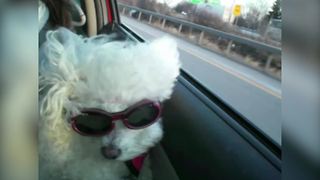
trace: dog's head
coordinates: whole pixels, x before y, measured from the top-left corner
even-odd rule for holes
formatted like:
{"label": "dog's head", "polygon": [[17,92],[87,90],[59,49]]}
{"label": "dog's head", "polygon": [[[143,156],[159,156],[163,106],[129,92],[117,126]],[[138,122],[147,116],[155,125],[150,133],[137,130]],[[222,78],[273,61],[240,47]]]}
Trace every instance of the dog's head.
{"label": "dog's head", "polygon": [[[72,130],[70,126],[70,117],[81,113],[81,110],[85,108],[93,108],[102,110],[111,113],[115,113],[123,111],[140,101],[146,99],[156,102],[162,102],[170,97],[177,77],[179,73],[180,63],[178,59],[177,45],[169,38],[162,38],[149,43],[111,42],[107,43],[109,36],[102,36],[98,38],[82,38],[62,28],[55,31],[48,32],[46,42],[42,48],[40,56],[42,60],[40,67],[40,87],[43,92],[40,109],[43,123],[47,129],[67,129],[54,138],[64,137],[61,141],[68,146],[87,148],[92,148],[96,150],[96,153],[102,153],[105,157],[120,160],[128,160],[145,152],[162,138],[162,132],[160,119],[153,124],[145,128],[137,130],[127,128],[122,121],[115,121],[113,130],[109,133],[101,137],[84,137]],[[99,142],[92,146],[84,143],[90,141]]]}

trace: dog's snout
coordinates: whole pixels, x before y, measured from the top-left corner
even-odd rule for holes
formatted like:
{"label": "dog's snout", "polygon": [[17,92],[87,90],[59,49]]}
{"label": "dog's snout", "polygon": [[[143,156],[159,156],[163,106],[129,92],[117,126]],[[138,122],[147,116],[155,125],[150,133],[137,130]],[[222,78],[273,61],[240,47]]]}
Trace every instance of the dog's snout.
{"label": "dog's snout", "polygon": [[102,147],[101,150],[102,155],[106,158],[109,159],[115,159],[120,156],[121,152],[121,150],[120,149],[113,146],[105,146],[107,147]]}

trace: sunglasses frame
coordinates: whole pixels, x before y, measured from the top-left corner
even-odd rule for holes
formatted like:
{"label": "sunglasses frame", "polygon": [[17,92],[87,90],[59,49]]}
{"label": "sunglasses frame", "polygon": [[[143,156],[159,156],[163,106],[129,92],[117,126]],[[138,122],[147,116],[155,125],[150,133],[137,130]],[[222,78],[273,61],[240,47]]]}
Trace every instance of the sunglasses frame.
{"label": "sunglasses frame", "polygon": [[[102,136],[108,134],[113,130],[115,125],[114,122],[120,120],[127,128],[132,129],[142,129],[147,127],[155,123],[159,118],[162,112],[161,106],[160,102],[158,102],[147,100],[143,100],[131,106],[125,110],[120,112],[114,113],[110,113],[106,111],[96,108],[85,108],[81,110],[81,114],[76,115],[71,117],[70,120],[71,125],[72,129],[78,133],[79,134],[85,136]],[[77,124],[77,117],[78,117],[84,114],[93,114],[102,115],[106,117],[106,121],[109,121],[111,118],[111,126],[106,132],[98,133],[94,134],[86,133],[78,129]],[[153,120],[149,123],[146,125],[137,127],[135,126],[130,125],[128,121],[128,117],[137,109],[146,105],[152,105],[156,110],[157,108],[157,114]]]}

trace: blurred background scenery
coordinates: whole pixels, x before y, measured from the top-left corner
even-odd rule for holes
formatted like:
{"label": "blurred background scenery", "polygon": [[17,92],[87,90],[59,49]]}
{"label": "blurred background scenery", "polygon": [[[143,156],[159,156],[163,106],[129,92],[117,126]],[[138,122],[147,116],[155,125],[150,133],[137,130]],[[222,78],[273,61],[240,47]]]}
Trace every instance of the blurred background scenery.
{"label": "blurred background scenery", "polygon": [[[226,56],[230,59],[237,61],[267,74],[277,79],[281,79],[281,0],[118,0],[119,10],[123,15],[128,16],[149,24],[170,33],[181,37],[208,49]],[[256,47],[262,46],[262,49]]]}

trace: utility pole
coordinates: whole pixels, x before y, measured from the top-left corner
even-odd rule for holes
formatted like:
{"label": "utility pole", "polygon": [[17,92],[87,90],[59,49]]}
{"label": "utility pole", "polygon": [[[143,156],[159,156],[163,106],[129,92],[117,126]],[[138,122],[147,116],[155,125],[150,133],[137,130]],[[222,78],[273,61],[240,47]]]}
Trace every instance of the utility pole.
{"label": "utility pole", "polygon": [[233,0],[231,8],[232,9],[228,12],[230,12],[229,15],[230,13],[228,22],[231,23],[231,19],[233,14],[233,10],[235,2],[235,0]]}

